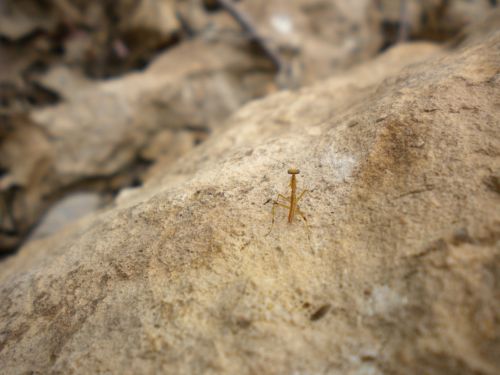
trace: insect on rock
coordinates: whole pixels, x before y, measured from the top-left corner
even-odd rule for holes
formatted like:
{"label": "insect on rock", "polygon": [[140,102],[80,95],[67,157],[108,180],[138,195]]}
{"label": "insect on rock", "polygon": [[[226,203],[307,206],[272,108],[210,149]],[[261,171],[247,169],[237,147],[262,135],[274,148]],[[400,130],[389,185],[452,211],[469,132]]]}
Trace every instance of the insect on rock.
{"label": "insect on rock", "polygon": [[[307,219],[303,212],[299,208],[298,204],[304,195],[309,190],[303,190],[297,197],[297,175],[301,172],[296,168],[290,168],[287,173],[291,175],[290,184],[291,193],[289,197],[287,197],[281,194],[278,194],[277,199],[273,201],[272,214],[272,223],[271,227],[269,231],[266,235],[270,234],[273,228],[275,220],[275,213],[276,207],[280,207],[284,208],[288,210],[288,223],[292,223],[295,216],[297,214],[303,219],[305,223],[308,230],[309,230]],[[280,203],[280,199],[282,200]]]}

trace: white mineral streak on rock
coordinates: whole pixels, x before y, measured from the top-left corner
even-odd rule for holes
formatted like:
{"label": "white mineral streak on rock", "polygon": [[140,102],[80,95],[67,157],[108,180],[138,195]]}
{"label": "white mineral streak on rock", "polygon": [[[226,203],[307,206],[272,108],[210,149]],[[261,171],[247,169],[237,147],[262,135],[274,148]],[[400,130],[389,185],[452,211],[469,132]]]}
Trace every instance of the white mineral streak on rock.
{"label": "white mineral streak on rock", "polygon": [[407,298],[400,296],[397,292],[385,285],[381,286],[376,286],[372,289],[371,297],[368,302],[365,306],[365,311],[367,315],[381,314],[384,315],[390,314],[393,311],[401,307],[407,303]]}
{"label": "white mineral streak on rock", "polygon": [[329,172],[333,175],[336,182],[344,182],[348,180],[357,164],[356,158],[351,154],[339,152],[335,150],[335,145],[331,145],[329,149],[324,151],[321,161],[322,165],[329,167]]}

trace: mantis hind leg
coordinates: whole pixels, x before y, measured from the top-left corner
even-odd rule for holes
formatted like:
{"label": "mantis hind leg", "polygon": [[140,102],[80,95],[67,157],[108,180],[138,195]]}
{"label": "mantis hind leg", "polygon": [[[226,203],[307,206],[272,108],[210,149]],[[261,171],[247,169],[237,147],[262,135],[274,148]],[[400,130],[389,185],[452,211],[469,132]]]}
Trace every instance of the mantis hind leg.
{"label": "mantis hind leg", "polygon": [[299,195],[297,199],[297,203],[300,201],[306,192],[308,192],[310,191],[306,189],[302,191],[300,195]]}
{"label": "mantis hind leg", "polygon": [[[297,209],[296,211],[301,217],[303,219],[307,229],[308,233],[309,236],[311,232],[310,229],[307,219],[303,212],[297,207]],[[301,195],[303,195],[302,193]]]}
{"label": "mantis hind leg", "polygon": [[290,199],[292,198],[288,197],[283,196],[285,195],[279,194],[278,193],[277,200],[274,202],[278,202],[279,198],[281,198],[288,203],[289,201],[290,203]]}
{"label": "mantis hind leg", "polygon": [[[277,206],[282,207],[288,209],[290,209],[290,207],[278,202],[279,201],[273,201],[272,214],[272,222],[271,227],[267,234],[264,236],[268,236],[271,232],[273,228],[275,220],[275,211]],[[280,193],[278,196],[278,199],[280,195],[281,196],[283,197]]]}

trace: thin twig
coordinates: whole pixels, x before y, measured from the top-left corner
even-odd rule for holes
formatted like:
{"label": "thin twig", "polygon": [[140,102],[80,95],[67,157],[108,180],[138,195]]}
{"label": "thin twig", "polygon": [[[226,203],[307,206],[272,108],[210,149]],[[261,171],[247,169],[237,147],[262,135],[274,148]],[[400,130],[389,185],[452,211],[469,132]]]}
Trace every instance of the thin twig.
{"label": "thin twig", "polygon": [[253,25],[253,23],[247,15],[242,11],[230,0],[217,0],[220,6],[228,12],[238,23],[247,34],[252,41],[255,42],[270,59],[278,72],[279,72],[283,69],[284,65],[283,61],[279,55],[267,42],[258,32],[257,30]]}
{"label": "thin twig", "polygon": [[400,15],[398,35],[398,40],[397,40],[399,43],[407,41],[409,36],[409,27],[410,29],[409,20],[409,13],[408,15],[409,10],[407,2],[407,0],[400,0]]}

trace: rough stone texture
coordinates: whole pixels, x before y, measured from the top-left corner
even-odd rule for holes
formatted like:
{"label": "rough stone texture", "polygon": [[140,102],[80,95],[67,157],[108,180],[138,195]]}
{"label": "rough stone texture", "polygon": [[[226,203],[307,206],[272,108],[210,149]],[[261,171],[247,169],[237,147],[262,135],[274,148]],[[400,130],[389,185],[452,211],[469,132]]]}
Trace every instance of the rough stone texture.
{"label": "rough stone texture", "polygon": [[[372,62],[310,88],[277,94],[246,106],[227,122],[225,129],[173,165],[151,178],[146,186],[120,194],[114,208],[88,218],[50,238],[32,243],[0,265],[0,361],[4,374],[31,372],[62,374],[113,373],[236,374],[497,374],[500,369],[500,217],[499,202],[500,34],[498,26],[477,42],[449,52],[427,44],[401,45]],[[310,190],[301,203],[310,231],[300,220],[287,224],[284,211],[278,210],[276,224],[268,236],[271,219],[269,199],[287,190],[288,166],[300,167],[299,186]]]}

